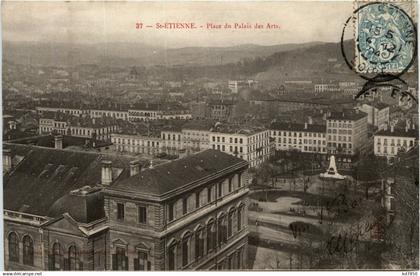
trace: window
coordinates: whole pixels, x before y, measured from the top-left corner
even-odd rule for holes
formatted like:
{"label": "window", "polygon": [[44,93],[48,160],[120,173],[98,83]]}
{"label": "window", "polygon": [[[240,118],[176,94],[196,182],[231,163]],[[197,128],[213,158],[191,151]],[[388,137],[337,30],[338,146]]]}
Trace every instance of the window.
{"label": "window", "polygon": [[240,231],[242,227],[242,206],[238,208],[237,211],[237,230]]}
{"label": "window", "polygon": [[122,220],[124,219],[124,204],[122,203],[117,203],[117,219]]}
{"label": "window", "polygon": [[196,260],[200,259],[204,254],[204,247],[203,230],[200,228],[196,231],[195,236],[195,256]]}
{"label": "window", "polygon": [[124,247],[116,247],[116,251],[114,255],[113,253],[112,259],[113,257],[113,270],[128,270],[128,257],[126,257],[126,251]]}
{"label": "window", "polygon": [[200,192],[196,192],[196,196],[195,200],[196,204],[196,208],[199,208],[200,206]]}
{"label": "window", "polygon": [[151,270],[151,265],[149,261],[148,260],[148,253],[144,251],[140,250],[137,253],[137,258],[134,259],[134,270],[139,271]]}
{"label": "window", "polygon": [[229,193],[232,192],[232,178],[229,178],[228,189]]}
{"label": "window", "polygon": [[68,260],[69,264],[68,268],[73,271],[77,269],[76,264],[77,259],[76,252],[76,246],[73,245],[69,247],[68,254]]}
{"label": "window", "polygon": [[213,188],[209,187],[207,189],[207,201],[208,203],[212,202],[212,195],[211,197],[212,193],[212,189]]}
{"label": "window", "polygon": [[53,266],[52,270],[61,270],[62,266],[62,260],[63,258],[62,253],[61,246],[57,241],[53,246],[53,258],[52,263],[53,261]]}
{"label": "window", "polygon": [[147,221],[147,210],[145,206],[138,206],[138,222],[141,223],[146,223]]}
{"label": "window", "polygon": [[12,232],[13,233],[10,233],[8,238],[9,254],[9,259],[10,261],[19,262],[19,244],[18,237],[16,233]]}
{"label": "window", "polygon": [[29,265],[33,266],[34,265],[33,261],[34,253],[33,241],[32,240],[29,236],[25,236],[23,239],[23,262],[25,265]]}
{"label": "window", "polygon": [[170,204],[169,202],[168,209],[169,221],[172,221],[174,218],[174,204],[172,201]]}
{"label": "window", "polygon": [[184,266],[188,265],[189,261],[189,237],[188,235],[184,237],[182,241],[182,266]]}
{"label": "window", "polygon": [[218,196],[219,198],[223,196],[222,195],[223,183],[221,182],[219,183],[218,184]]}
{"label": "window", "polygon": [[187,212],[187,198],[183,198],[182,202],[182,206],[183,214],[184,216]]}
{"label": "window", "polygon": [[218,245],[220,246],[225,243],[226,243],[227,239],[227,233],[225,217],[224,215],[222,216],[220,216],[218,220]]}
{"label": "window", "polygon": [[216,233],[213,220],[212,222],[211,220],[207,225],[206,233],[207,239],[207,252],[211,252],[214,249],[216,240]]}
{"label": "window", "polygon": [[228,215],[228,220],[227,224],[228,222],[227,229],[227,236],[230,237],[232,236],[233,232],[232,233],[233,227],[233,217],[234,213],[232,210]]}
{"label": "window", "polygon": [[175,270],[175,263],[176,249],[176,245],[175,243],[171,245],[168,250],[168,266],[169,270]]}

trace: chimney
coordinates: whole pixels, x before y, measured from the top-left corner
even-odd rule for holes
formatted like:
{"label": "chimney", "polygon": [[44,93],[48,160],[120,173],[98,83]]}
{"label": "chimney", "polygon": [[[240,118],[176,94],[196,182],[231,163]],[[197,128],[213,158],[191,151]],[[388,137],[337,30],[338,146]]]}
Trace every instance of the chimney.
{"label": "chimney", "polygon": [[139,174],[140,170],[141,170],[141,166],[139,161],[137,160],[132,160],[134,161],[130,161],[130,176],[133,176]]}
{"label": "chimney", "polygon": [[385,124],[384,126],[384,130],[387,131],[388,129],[388,124]]}
{"label": "chimney", "polygon": [[107,160],[103,160],[101,163],[102,165],[101,180],[101,184],[104,185],[110,185],[112,182],[112,161]]}
{"label": "chimney", "polygon": [[307,121],[306,123],[305,121],[304,128],[305,129],[307,129],[308,125]]}
{"label": "chimney", "polygon": [[394,125],[391,125],[391,133],[395,132],[394,131]]}
{"label": "chimney", "polygon": [[63,149],[63,136],[61,135],[56,135],[55,137],[54,135],[55,149]]}
{"label": "chimney", "polygon": [[11,150],[9,149],[3,149],[3,173],[5,173],[9,172],[12,168],[12,157]]}

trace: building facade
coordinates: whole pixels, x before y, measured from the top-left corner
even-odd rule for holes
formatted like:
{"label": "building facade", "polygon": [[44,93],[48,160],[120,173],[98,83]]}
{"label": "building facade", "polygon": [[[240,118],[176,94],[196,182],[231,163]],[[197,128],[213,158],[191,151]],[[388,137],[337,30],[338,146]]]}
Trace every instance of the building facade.
{"label": "building facade", "polygon": [[[5,144],[3,153],[4,165],[4,253],[6,270],[187,270],[235,270],[247,268],[248,229],[247,224],[248,162],[218,151],[208,150],[145,170],[141,161],[118,156],[53,149],[23,145]],[[38,190],[27,197],[21,190],[27,191]]]}
{"label": "building facade", "polygon": [[347,156],[351,160],[352,156],[362,153],[368,143],[367,120],[367,114],[359,111],[346,111],[342,112],[331,112],[327,118],[327,132],[326,136],[327,148],[327,153],[331,154],[342,155],[344,159]]}
{"label": "building facade", "polygon": [[359,107],[360,111],[361,111],[367,114],[368,118],[368,124],[372,125],[373,126],[377,129],[382,129],[386,126],[385,125],[389,124],[389,118],[390,110],[388,105],[380,103],[372,103],[366,104],[367,103],[363,104]]}
{"label": "building facade", "polygon": [[209,136],[209,146],[213,149],[233,155],[248,161],[251,167],[257,167],[265,161],[269,159],[271,153],[270,148],[270,131],[262,129],[256,130],[245,130],[245,129],[234,131],[227,129],[214,129]]}
{"label": "building facade", "polygon": [[274,139],[275,149],[284,151],[291,150],[297,150],[301,152],[312,153],[327,154],[326,137],[326,126],[309,124],[307,123],[303,124],[281,123],[272,123],[270,127],[271,137]]}
{"label": "building facade", "polygon": [[46,134],[55,133],[65,135],[76,136],[74,137],[92,138],[103,141],[109,141],[111,138],[111,133],[118,131],[118,125],[114,118],[106,117],[97,118],[85,117],[80,117],[59,113],[54,113],[47,115],[45,112],[39,120],[39,134]]}
{"label": "building facade", "polygon": [[[105,202],[107,217],[109,217],[109,231],[110,253],[108,262],[113,270],[137,270],[137,268],[155,270],[217,270],[244,269],[246,265],[247,237],[246,216],[247,196],[247,163],[240,159],[212,150],[208,150],[185,158],[157,166],[153,169],[142,171],[136,175],[105,188]],[[219,172],[207,174],[212,168]],[[142,180],[143,185],[132,185]]]}
{"label": "building facade", "polygon": [[392,125],[390,128],[386,127],[386,129],[381,130],[374,134],[374,154],[377,156],[381,156],[385,157],[390,161],[397,156],[398,153],[402,152],[406,152],[413,148],[418,144],[418,140],[419,134],[415,128],[411,128],[407,127],[404,129],[395,129]]}

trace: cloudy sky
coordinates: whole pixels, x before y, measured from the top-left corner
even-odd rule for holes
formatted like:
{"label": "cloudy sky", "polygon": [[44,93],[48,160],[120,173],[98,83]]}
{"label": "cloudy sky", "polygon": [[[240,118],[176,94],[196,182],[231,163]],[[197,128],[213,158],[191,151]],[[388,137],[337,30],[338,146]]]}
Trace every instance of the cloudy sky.
{"label": "cloudy sky", "polygon": [[[192,46],[230,46],[249,43],[264,45],[317,41],[334,42],[339,41],[344,22],[352,14],[352,1],[313,1],[305,2],[301,1],[287,2],[186,2],[91,2],[6,2],[2,1],[2,27],[3,39],[10,41],[36,41],[84,43],[128,42],[143,43],[154,45],[160,44],[172,48]],[[281,29],[269,30],[224,30],[209,30],[205,29],[185,30],[168,30],[146,29],[139,30],[135,28],[136,21],[149,25],[168,22],[193,22],[199,25],[204,25],[208,23],[222,24],[227,23],[245,23],[278,24]]]}

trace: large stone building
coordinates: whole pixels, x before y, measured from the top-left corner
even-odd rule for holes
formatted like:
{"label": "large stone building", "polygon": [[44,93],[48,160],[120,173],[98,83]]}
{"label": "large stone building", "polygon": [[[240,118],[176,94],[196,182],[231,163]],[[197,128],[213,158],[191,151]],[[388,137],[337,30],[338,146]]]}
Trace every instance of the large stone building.
{"label": "large stone building", "polygon": [[394,126],[387,127],[386,125],[385,129],[378,131],[374,136],[374,154],[377,156],[381,156],[386,157],[388,161],[392,161],[400,152],[406,152],[417,146],[419,134],[418,130],[413,127],[411,128],[407,125],[405,129],[394,129]]}
{"label": "large stone building", "polygon": [[246,161],[218,151],[208,150],[185,158],[146,169],[143,162],[122,156],[55,149],[24,145],[4,144],[3,152],[4,186],[4,258],[6,270],[153,270],[236,269],[247,268],[247,189],[248,178]]}
{"label": "large stone building", "polygon": [[92,118],[88,116],[76,116],[58,112],[56,113],[48,112],[44,112],[39,120],[39,134],[57,134],[68,135],[77,137],[92,138],[104,141],[109,141],[111,137],[111,133],[116,132],[118,128],[118,123],[114,118],[110,117]]}
{"label": "large stone building", "polygon": [[274,140],[275,148],[277,150],[297,150],[301,152],[312,153],[327,154],[326,137],[326,125],[316,125],[308,123],[301,124],[293,123],[283,123],[273,122],[270,127],[271,136]]}
{"label": "large stone building", "polygon": [[326,136],[327,148],[327,153],[330,154],[338,155],[338,161],[348,162],[352,162],[354,156],[361,154],[367,151],[368,143],[367,118],[367,114],[360,111],[344,111],[340,112],[333,112],[328,115],[327,120],[327,132]]}
{"label": "large stone building", "polygon": [[182,159],[157,166],[153,169],[146,170],[105,188],[105,212],[109,220],[109,235],[110,249],[108,262],[113,270],[135,270],[148,264],[151,270],[221,270],[246,268],[247,234],[247,223],[246,212],[248,188],[247,162],[235,157],[213,150],[207,150]]}
{"label": "large stone building", "polygon": [[271,153],[270,142],[270,131],[263,128],[246,127],[231,125],[216,125],[209,135],[209,146],[213,149],[228,153],[248,161],[251,167],[257,167],[267,160],[268,160]]}

